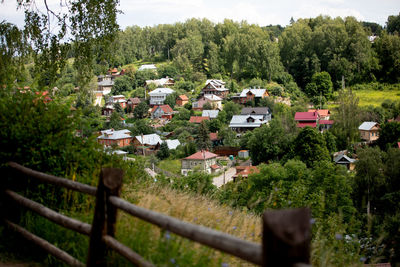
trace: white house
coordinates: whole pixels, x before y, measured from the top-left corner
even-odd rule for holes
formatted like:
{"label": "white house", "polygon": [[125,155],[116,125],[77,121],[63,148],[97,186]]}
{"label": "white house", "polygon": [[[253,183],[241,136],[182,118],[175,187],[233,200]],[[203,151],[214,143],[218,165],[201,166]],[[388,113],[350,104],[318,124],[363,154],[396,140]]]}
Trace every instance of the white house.
{"label": "white house", "polygon": [[212,168],[216,166],[216,161],[217,155],[208,151],[202,150],[203,151],[196,152],[196,153],[181,160],[181,173],[186,176],[190,171],[192,171],[197,168],[202,171],[207,172],[205,173],[210,173],[212,172]]}
{"label": "white house", "polygon": [[150,105],[163,105],[165,100],[167,96],[175,92],[175,91],[169,88],[156,88],[156,89],[152,91],[149,93],[150,99]]}
{"label": "white house", "polygon": [[153,64],[143,64],[145,65],[141,65],[138,70],[138,71],[151,70],[155,70],[158,68]]}

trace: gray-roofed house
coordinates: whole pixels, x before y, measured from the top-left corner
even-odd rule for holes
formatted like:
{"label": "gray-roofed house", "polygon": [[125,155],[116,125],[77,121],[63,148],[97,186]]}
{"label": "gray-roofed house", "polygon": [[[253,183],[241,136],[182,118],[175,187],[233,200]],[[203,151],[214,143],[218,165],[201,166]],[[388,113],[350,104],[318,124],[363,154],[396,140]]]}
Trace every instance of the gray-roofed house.
{"label": "gray-roofed house", "polygon": [[164,78],[153,80],[146,80],[146,86],[153,84],[157,87],[166,87],[173,86],[175,84],[174,79],[167,77],[165,78]]}
{"label": "gray-roofed house", "polygon": [[349,157],[343,153],[339,153],[335,158],[334,156],[334,162],[337,164],[344,165],[349,170],[354,170],[355,166],[355,164],[356,160]]}
{"label": "gray-roofed house", "polygon": [[261,99],[269,96],[267,89],[257,89],[253,88],[255,89],[243,89],[241,93],[238,95],[232,97],[233,101],[237,103],[244,104],[251,101],[257,101]]}
{"label": "gray-roofed house", "polygon": [[107,130],[103,130],[101,131],[101,135],[97,137],[97,141],[101,144],[105,145],[106,146],[110,146],[115,144],[120,147],[128,146],[131,142],[133,138],[130,134],[132,133],[128,130],[126,129],[120,130],[109,129]]}
{"label": "gray-roofed house", "polygon": [[175,92],[175,91],[169,88],[156,88],[156,89],[152,91],[149,93],[150,99],[150,105],[163,105],[165,100],[167,96]]}
{"label": "gray-roofed house", "polygon": [[98,90],[94,93],[103,93],[101,94],[106,95],[110,93],[112,88],[114,84],[114,81],[110,80],[103,80],[98,82]]}
{"label": "gray-roofed house", "polygon": [[268,108],[270,107],[243,107],[241,111],[241,115],[263,115],[264,120],[271,120],[271,110]]}
{"label": "gray-roofed house", "polygon": [[205,95],[216,95],[222,98],[226,98],[229,92],[229,88],[225,88],[225,82],[221,81],[223,80],[218,80],[212,79],[214,80],[207,80],[206,83],[205,87],[202,90],[202,94]]}
{"label": "gray-roofed house", "polygon": [[379,130],[380,128],[378,123],[374,122],[364,122],[359,126],[358,130],[359,128],[361,139],[362,139],[369,142],[377,140],[379,137]]}
{"label": "gray-roofed house", "polygon": [[175,149],[181,144],[179,140],[178,139],[175,139],[171,140],[166,140],[164,141],[167,145],[170,150],[173,149]]}
{"label": "gray-roofed house", "polygon": [[258,128],[262,126],[260,125],[267,124],[269,120],[264,120],[264,116],[262,115],[234,115],[231,120],[230,125],[229,123],[229,128],[237,132],[244,132],[248,130],[253,130],[254,128]]}
{"label": "gray-roofed house", "polygon": [[148,135],[143,135],[135,136],[134,140],[133,141],[133,145],[137,148],[141,146],[145,146],[153,150],[158,148],[158,146],[163,142],[158,134],[146,134]]}
{"label": "gray-roofed house", "polygon": [[219,110],[203,110],[202,113],[202,117],[209,117],[211,119],[216,119],[219,113]]}

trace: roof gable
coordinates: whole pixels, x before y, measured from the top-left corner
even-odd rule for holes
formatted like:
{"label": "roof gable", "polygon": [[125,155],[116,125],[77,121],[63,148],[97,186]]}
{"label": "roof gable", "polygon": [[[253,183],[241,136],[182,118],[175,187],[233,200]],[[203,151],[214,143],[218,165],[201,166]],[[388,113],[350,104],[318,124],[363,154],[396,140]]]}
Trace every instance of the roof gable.
{"label": "roof gable", "polygon": [[204,160],[214,158],[218,156],[218,155],[215,154],[208,151],[202,150],[203,151],[199,151],[183,159],[194,160]]}
{"label": "roof gable", "polygon": [[372,130],[373,127],[375,126],[379,126],[378,123],[374,122],[364,122],[359,126],[359,130],[363,130],[367,131]]}

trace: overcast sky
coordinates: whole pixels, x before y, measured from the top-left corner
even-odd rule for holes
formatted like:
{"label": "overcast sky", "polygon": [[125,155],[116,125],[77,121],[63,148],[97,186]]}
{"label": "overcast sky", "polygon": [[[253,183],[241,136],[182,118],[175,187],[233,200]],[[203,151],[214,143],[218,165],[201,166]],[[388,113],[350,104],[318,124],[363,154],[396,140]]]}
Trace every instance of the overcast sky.
{"label": "overcast sky", "polygon": [[[220,22],[227,18],[237,21],[246,20],[250,23],[254,23],[263,26],[271,24],[279,24],[283,26],[287,25],[292,17],[296,20],[299,18],[304,18],[315,17],[321,14],[333,17],[342,16],[340,17],[353,16],[360,20],[379,23],[383,26],[389,15],[398,15],[400,11],[400,0],[277,0],[170,0],[120,0],[120,9],[123,13],[118,16],[118,22],[122,30],[127,26],[137,25],[142,26],[150,26],[169,23],[182,22],[189,18],[207,18],[214,22]],[[0,4],[0,20],[6,20],[22,27],[24,18],[23,12],[16,10],[16,0],[4,0],[4,3]],[[49,0],[47,1],[56,5],[60,3],[60,0]],[[41,0],[35,0],[39,3]]]}

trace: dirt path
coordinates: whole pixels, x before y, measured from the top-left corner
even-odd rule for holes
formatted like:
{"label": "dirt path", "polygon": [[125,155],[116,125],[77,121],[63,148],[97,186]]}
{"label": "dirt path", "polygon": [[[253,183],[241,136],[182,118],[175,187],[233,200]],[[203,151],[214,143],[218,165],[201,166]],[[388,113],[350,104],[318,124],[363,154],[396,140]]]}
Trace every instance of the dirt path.
{"label": "dirt path", "polygon": [[[225,173],[225,183],[229,182],[233,180],[233,178],[232,178],[236,172],[236,169],[234,167],[230,167]],[[224,183],[224,173],[221,174],[221,175],[214,178],[213,180],[213,184],[218,187],[221,187]]]}

